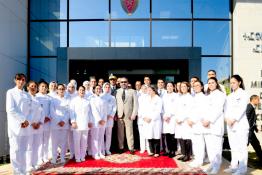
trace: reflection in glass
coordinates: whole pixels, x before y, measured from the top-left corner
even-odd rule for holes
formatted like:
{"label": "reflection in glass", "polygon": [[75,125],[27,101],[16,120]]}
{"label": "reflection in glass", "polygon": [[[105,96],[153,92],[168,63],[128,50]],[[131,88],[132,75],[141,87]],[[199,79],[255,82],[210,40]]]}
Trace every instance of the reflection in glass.
{"label": "reflection in glass", "polygon": [[139,2],[137,8],[132,15],[128,15],[124,10],[121,5],[121,1],[119,0],[111,0],[111,17],[114,18],[149,18],[150,16],[150,1],[148,0],[138,0]]}
{"label": "reflection in glass", "polygon": [[191,18],[191,0],[152,0],[152,17],[155,18]]}
{"label": "reflection in glass", "polygon": [[207,82],[207,74],[208,70],[212,70],[211,69],[216,71],[217,78],[219,82],[225,81],[226,80],[230,77],[231,59],[230,57],[202,57],[201,64],[201,79],[205,85]]}
{"label": "reflection in glass", "polygon": [[194,17],[197,18],[230,18],[230,9],[229,11],[230,0],[194,0]]}
{"label": "reflection in glass", "polygon": [[178,46],[182,47],[191,46],[191,22],[185,21],[186,22],[178,21],[174,22],[170,21],[154,21],[152,24],[152,46],[159,47],[163,46],[167,46],[171,47]]}
{"label": "reflection in glass", "polygon": [[30,29],[30,48],[31,56],[56,56],[57,54],[57,47],[66,47],[67,39],[67,31],[66,22],[31,22]]}
{"label": "reflection in glass", "polygon": [[201,47],[202,47],[202,54],[205,55],[230,55],[231,51],[230,50],[230,22],[226,21],[195,21],[194,24],[194,46]]}
{"label": "reflection in glass", "polygon": [[57,59],[55,58],[30,58],[30,79],[33,80],[37,81],[37,82],[41,79],[43,79],[48,82],[56,80],[56,71]]}
{"label": "reflection in glass", "polygon": [[114,47],[149,47],[150,39],[150,23],[148,22],[144,22],[138,21],[134,22],[130,21],[126,22],[122,21],[123,22],[112,22],[112,38],[111,46]]}
{"label": "reflection in glass", "polygon": [[109,23],[104,21],[89,21],[87,22],[70,22],[69,26],[70,30],[69,29],[70,37],[69,46],[72,47],[108,47],[109,45],[109,40],[108,42],[109,36]]}
{"label": "reflection in glass", "polygon": [[68,18],[73,19],[107,19],[109,15],[109,9],[108,0],[70,0],[70,17]]}
{"label": "reflection in glass", "polygon": [[30,0],[30,18],[31,20],[50,19],[66,19],[67,17],[67,0]]}

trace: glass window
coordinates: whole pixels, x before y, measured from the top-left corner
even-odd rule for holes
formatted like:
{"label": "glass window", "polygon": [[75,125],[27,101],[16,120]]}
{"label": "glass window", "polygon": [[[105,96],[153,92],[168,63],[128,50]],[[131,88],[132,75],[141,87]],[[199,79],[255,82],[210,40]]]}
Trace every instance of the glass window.
{"label": "glass window", "polygon": [[57,48],[60,47],[66,47],[67,41],[67,27],[66,22],[31,22],[30,27],[30,48],[31,56],[56,56],[57,54]]}
{"label": "glass window", "polygon": [[67,0],[30,0],[30,18],[31,20],[52,19],[66,19],[67,17]]}
{"label": "glass window", "polygon": [[202,57],[201,62],[201,79],[205,85],[207,82],[207,74],[208,70],[212,70],[211,69],[216,71],[218,81],[221,83],[222,81],[226,80],[230,77],[231,63],[231,58],[229,57]]}
{"label": "glass window", "polygon": [[56,75],[57,59],[55,58],[31,58],[30,61],[30,79],[34,80],[38,82],[41,79],[43,79],[48,82],[57,80],[56,79]]}
{"label": "glass window", "polygon": [[191,22],[183,21],[178,21],[174,22],[168,21],[153,21],[152,24],[152,46],[157,46],[155,47],[164,46],[168,46],[172,47],[177,46],[185,47],[187,46],[191,46]]}
{"label": "glass window", "polygon": [[194,24],[194,46],[201,47],[202,47],[202,54],[207,55],[230,55],[231,51],[230,50],[230,22],[226,21],[195,21]]}
{"label": "glass window", "polygon": [[230,18],[230,8],[229,10],[231,0],[195,0],[193,1],[194,3],[194,17],[197,18]]}
{"label": "glass window", "polygon": [[135,21],[137,22],[129,21],[123,21],[119,22],[112,22],[112,35],[111,40],[112,38],[111,46],[114,47],[149,47],[150,45],[150,24],[149,22]]}
{"label": "glass window", "polygon": [[109,45],[109,23],[104,21],[89,21],[87,22],[70,22],[69,26],[70,28],[70,37],[69,46],[72,47],[108,47]]}
{"label": "glass window", "polygon": [[191,0],[152,0],[152,17],[155,18],[191,18]]}
{"label": "glass window", "polygon": [[109,9],[108,0],[70,0],[70,9],[69,11],[70,15],[70,19],[107,19],[109,15]]}
{"label": "glass window", "polygon": [[[111,17],[114,18],[150,18],[150,1],[148,0],[133,0],[130,2],[134,2],[138,3],[136,7],[137,7],[136,9],[131,15],[127,13],[124,9],[121,4],[123,0],[111,0]],[[130,9],[132,9],[131,7]]]}

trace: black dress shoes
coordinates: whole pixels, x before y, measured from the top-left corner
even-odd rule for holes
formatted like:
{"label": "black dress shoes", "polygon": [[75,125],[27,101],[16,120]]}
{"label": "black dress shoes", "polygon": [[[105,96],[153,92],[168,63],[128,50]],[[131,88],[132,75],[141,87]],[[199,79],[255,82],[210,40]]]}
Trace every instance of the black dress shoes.
{"label": "black dress shoes", "polygon": [[189,161],[190,160],[190,156],[186,156],[181,160],[184,162]]}
{"label": "black dress shoes", "polygon": [[134,150],[130,150],[130,154],[134,155],[135,151]]}
{"label": "black dress shoes", "polygon": [[182,160],[187,156],[182,155],[184,156],[179,157],[178,160]]}
{"label": "black dress shoes", "polygon": [[119,149],[119,154],[120,154],[124,153],[124,149]]}
{"label": "black dress shoes", "polygon": [[168,157],[171,158],[175,157],[177,155],[174,153],[169,153]]}

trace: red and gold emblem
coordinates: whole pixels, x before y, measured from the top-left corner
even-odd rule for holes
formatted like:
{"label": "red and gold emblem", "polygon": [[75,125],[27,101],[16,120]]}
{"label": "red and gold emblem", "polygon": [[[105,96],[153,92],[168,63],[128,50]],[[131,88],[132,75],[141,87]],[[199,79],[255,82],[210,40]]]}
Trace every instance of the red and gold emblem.
{"label": "red and gold emblem", "polygon": [[139,2],[139,0],[120,0],[121,2],[122,7],[127,14],[130,15],[136,10]]}

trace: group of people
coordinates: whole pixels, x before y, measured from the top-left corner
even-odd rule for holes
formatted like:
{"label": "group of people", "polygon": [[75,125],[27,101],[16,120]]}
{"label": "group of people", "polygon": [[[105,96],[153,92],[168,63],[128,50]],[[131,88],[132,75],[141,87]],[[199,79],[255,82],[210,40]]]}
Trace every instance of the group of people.
{"label": "group of people", "polygon": [[101,81],[97,84],[95,77],[90,77],[89,81],[84,81],[80,87],[74,79],[67,84],[58,84],[54,81],[47,84],[44,80],[38,83],[31,80],[26,85],[27,92],[23,90],[26,83],[26,76],[20,73],[15,75],[15,87],[7,91],[6,100],[6,107],[8,123],[8,132],[10,147],[10,157],[13,168],[14,174],[26,174],[39,167],[44,163],[50,161],[54,164],[58,162],[57,158],[60,154],[60,162],[64,164],[66,152],[70,150],[70,159],[74,158],[76,162],[85,161],[86,152],[95,159],[103,159],[106,155],[110,155],[113,126],[116,130],[119,154],[124,152],[126,139],[130,154],[134,154],[134,138],[133,121],[137,121],[139,133],[140,153],[146,152],[150,156],[159,157],[161,152],[172,159],[177,154],[178,146],[182,155],[178,159],[184,161],[192,160],[189,165],[194,168],[201,167],[206,156],[211,164],[205,171],[211,174],[218,174],[222,160],[222,150],[224,130],[226,124],[232,159],[230,167],[223,171],[234,174],[245,174],[247,170],[247,163],[248,157],[247,144],[251,143],[262,161],[262,153],[260,144],[253,131],[257,131],[255,109],[259,102],[259,98],[256,94],[250,97],[250,105],[248,95],[244,89],[243,79],[238,75],[233,75],[230,80],[231,93],[227,96],[224,86],[220,85],[215,77],[216,72],[211,69],[208,73],[208,80],[206,86],[196,77],[192,77],[190,83],[185,81],[176,83],[166,82],[162,79],[158,79],[156,87],[151,84],[150,76],[144,77],[144,84],[140,81],[135,82],[135,89],[132,89],[126,77],[118,78],[111,74],[108,82]]}

